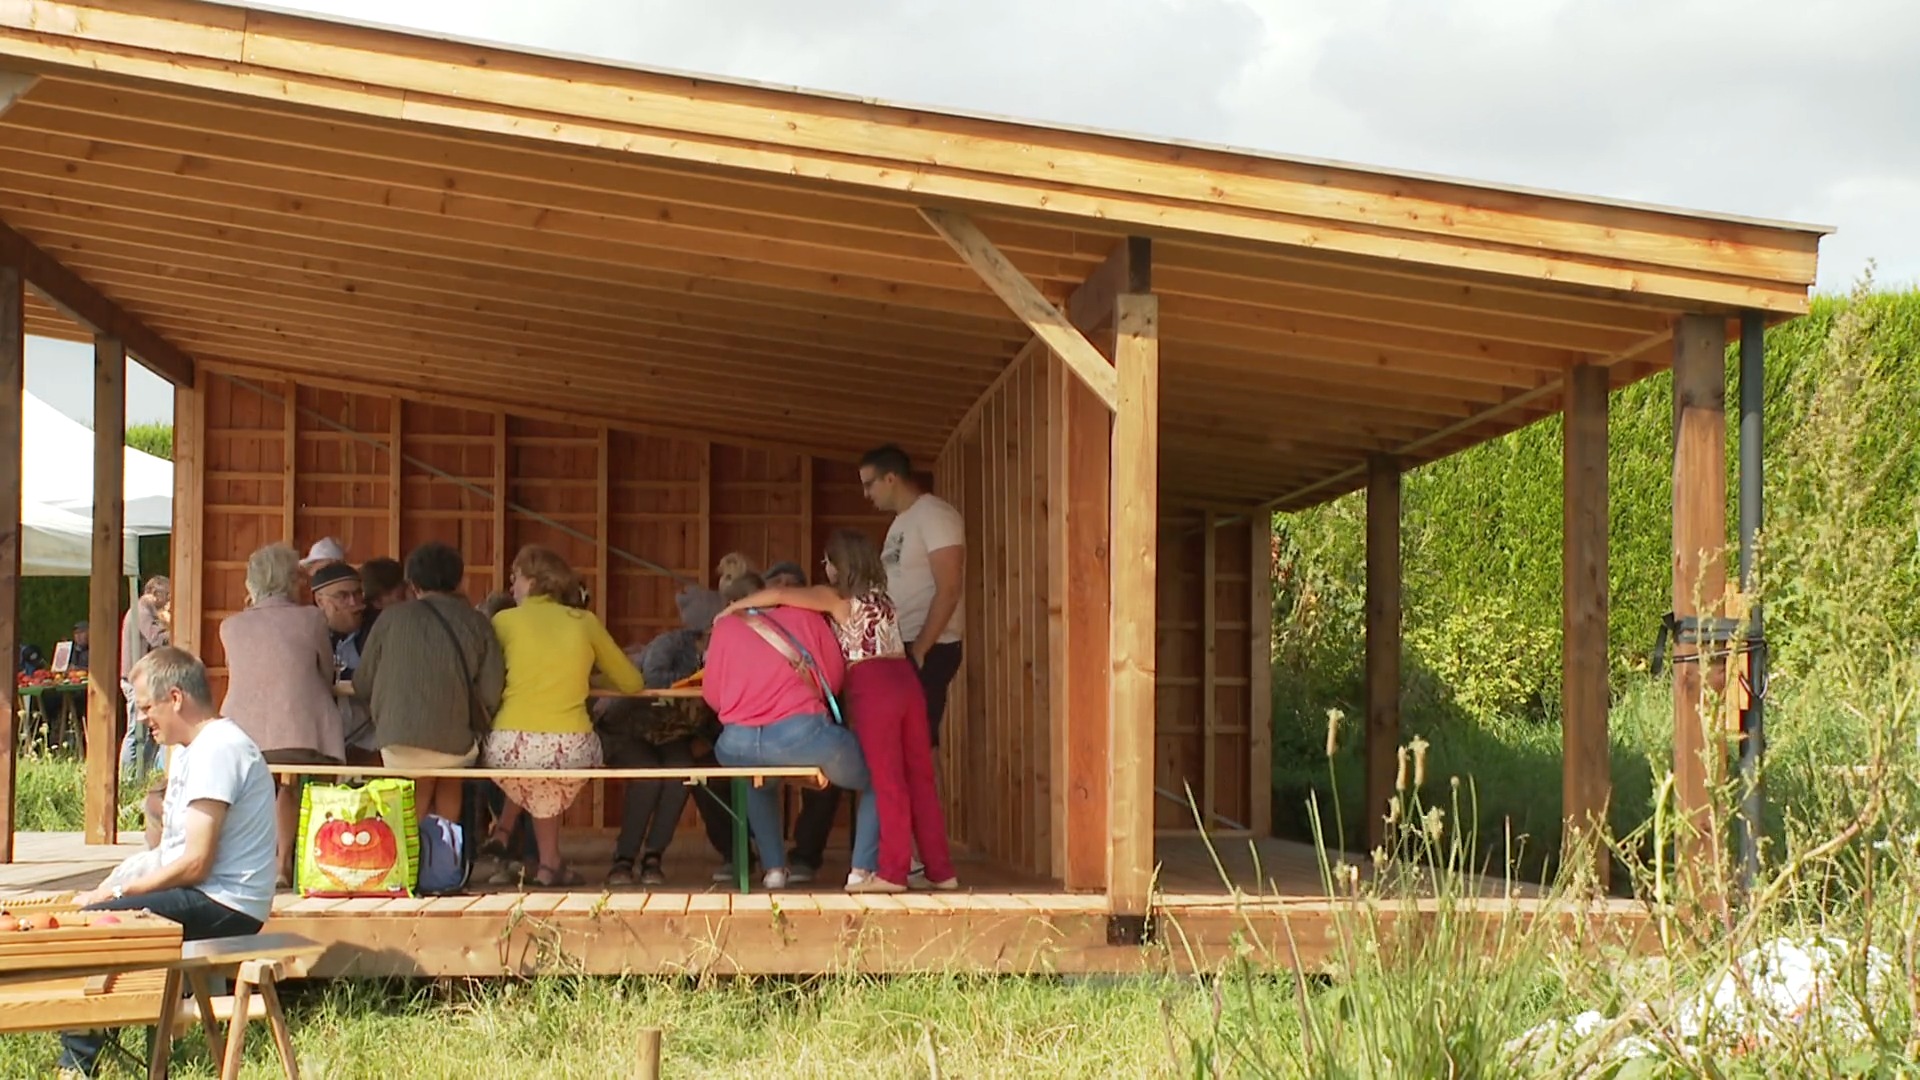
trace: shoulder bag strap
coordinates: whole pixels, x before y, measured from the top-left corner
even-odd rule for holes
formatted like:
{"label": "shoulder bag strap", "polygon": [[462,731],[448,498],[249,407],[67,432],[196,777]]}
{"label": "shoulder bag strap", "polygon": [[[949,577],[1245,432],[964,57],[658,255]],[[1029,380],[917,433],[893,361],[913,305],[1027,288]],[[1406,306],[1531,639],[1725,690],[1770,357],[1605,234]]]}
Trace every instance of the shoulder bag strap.
{"label": "shoulder bag strap", "polygon": [[750,609],[740,616],[769,644],[778,651],[793,669],[812,686],[827,707],[835,724],[845,724],[837,701],[812,658],[803,645],[782,626],[761,614],[759,609]]}
{"label": "shoulder bag strap", "polygon": [[470,722],[477,731],[483,731],[481,724],[484,720],[484,728],[491,728],[491,718],[478,699],[473,676],[465,654],[464,647],[450,623],[432,604],[430,598],[422,598],[419,602],[423,604],[444,629],[452,646],[466,686],[470,711]]}

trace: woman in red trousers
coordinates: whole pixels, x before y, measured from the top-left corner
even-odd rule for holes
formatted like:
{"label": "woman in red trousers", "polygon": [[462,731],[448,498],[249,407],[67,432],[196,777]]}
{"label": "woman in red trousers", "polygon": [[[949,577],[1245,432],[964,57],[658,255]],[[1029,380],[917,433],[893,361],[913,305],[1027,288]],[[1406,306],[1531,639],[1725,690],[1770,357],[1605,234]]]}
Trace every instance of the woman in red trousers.
{"label": "woman in red trousers", "polygon": [[762,590],[728,607],[727,615],[755,607],[790,606],[822,612],[830,618],[848,663],[842,697],[846,718],[858,740],[870,774],[880,826],[878,868],[853,868],[846,885],[849,892],[906,892],[913,849],[917,845],[932,889],[958,889],[936,787],[924,693],[912,662],[907,658],[880,554],[871,539],[859,530],[843,529],[833,533],[827,545],[825,569],[830,585]]}

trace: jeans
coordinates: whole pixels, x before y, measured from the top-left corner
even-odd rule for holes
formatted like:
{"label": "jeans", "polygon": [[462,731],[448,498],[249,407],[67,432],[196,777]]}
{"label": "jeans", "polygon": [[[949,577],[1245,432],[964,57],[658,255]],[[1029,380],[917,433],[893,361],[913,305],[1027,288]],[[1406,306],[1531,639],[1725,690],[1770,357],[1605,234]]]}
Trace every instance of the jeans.
{"label": "jeans", "polygon": [[[262,928],[262,921],[214,901],[197,889],[184,887],[102,901],[83,910],[92,911],[146,909],[182,925],[184,941],[255,934]],[[108,1039],[105,1031],[62,1032],[58,1068],[75,1070],[90,1077],[95,1074],[98,1058]]]}
{"label": "jeans", "polygon": [[162,764],[162,751],[146,724],[142,722],[133,703],[131,686],[123,681],[122,686],[127,714],[127,729],[121,743],[120,766],[122,775],[137,781]]}
{"label": "jeans", "polygon": [[[825,714],[801,714],[761,727],[726,726],[715,744],[715,754],[723,766],[815,766],[822,770],[831,784],[865,793],[872,785],[858,742],[852,732],[832,722]],[[748,799],[749,824],[766,870],[786,868],[778,808],[778,782],[770,782],[750,788]],[[877,808],[872,798],[862,798],[856,815],[853,866],[869,872],[877,869],[879,848]]]}

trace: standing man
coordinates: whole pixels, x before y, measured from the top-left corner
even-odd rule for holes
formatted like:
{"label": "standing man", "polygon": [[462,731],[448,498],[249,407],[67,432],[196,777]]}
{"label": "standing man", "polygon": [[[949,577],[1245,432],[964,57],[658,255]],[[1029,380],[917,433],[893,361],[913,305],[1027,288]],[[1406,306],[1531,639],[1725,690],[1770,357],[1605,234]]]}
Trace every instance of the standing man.
{"label": "standing man", "polygon": [[124,616],[121,627],[119,676],[127,712],[127,728],[122,744],[120,763],[123,774],[137,780],[158,764],[157,748],[146,725],[140,722],[134,703],[130,679],[133,666],[149,651],[170,644],[170,579],[164,576],[149,578],[140,595]]}
{"label": "standing man", "polygon": [[860,461],[859,474],[863,491],[878,510],[894,514],[881,552],[891,598],[896,606],[902,638],[917,669],[925,695],[933,745],[938,748],[948,686],[961,665],[963,620],[961,608],[965,534],[962,516],[949,502],[922,490],[913,477],[910,458],[898,446],[890,445],[869,452]]}

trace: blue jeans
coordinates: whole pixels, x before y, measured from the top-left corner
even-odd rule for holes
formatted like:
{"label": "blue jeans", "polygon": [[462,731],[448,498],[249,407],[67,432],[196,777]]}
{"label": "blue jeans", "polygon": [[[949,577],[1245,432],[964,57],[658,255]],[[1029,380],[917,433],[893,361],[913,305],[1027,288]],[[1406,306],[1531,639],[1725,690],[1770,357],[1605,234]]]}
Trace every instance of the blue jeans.
{"label": "blue jeans", "polygon": [[[152,913],[181,924],[184,941],[255,934],[263,924],[251,916],[216,902],[195,888],[185,887],[103,901],[84,909],[89,911],[149,909]],[[107,1041],[105,1031],[62,1032],[58,1068],[75,1070],[87,1076],[95,1075],[99,1056]]]}
{"label": "blue jeans", "polygon": [[[863,792],[870,792],[871,780],[854,733],[832,722],[825,714],[801,714],[761,727],[726,726],[713,746],[717,760],[725,767],[774,766],[814,766],[821,769],[833,786]],[[770,782],[749,789],[748,820],[765,869],[785,869],[785,846],[782,840],[778,809],[778,783]],[[876,801],[870,797],[858,800],[852,860],[853,867],[867,871],[878,869],[879,829]]]}

